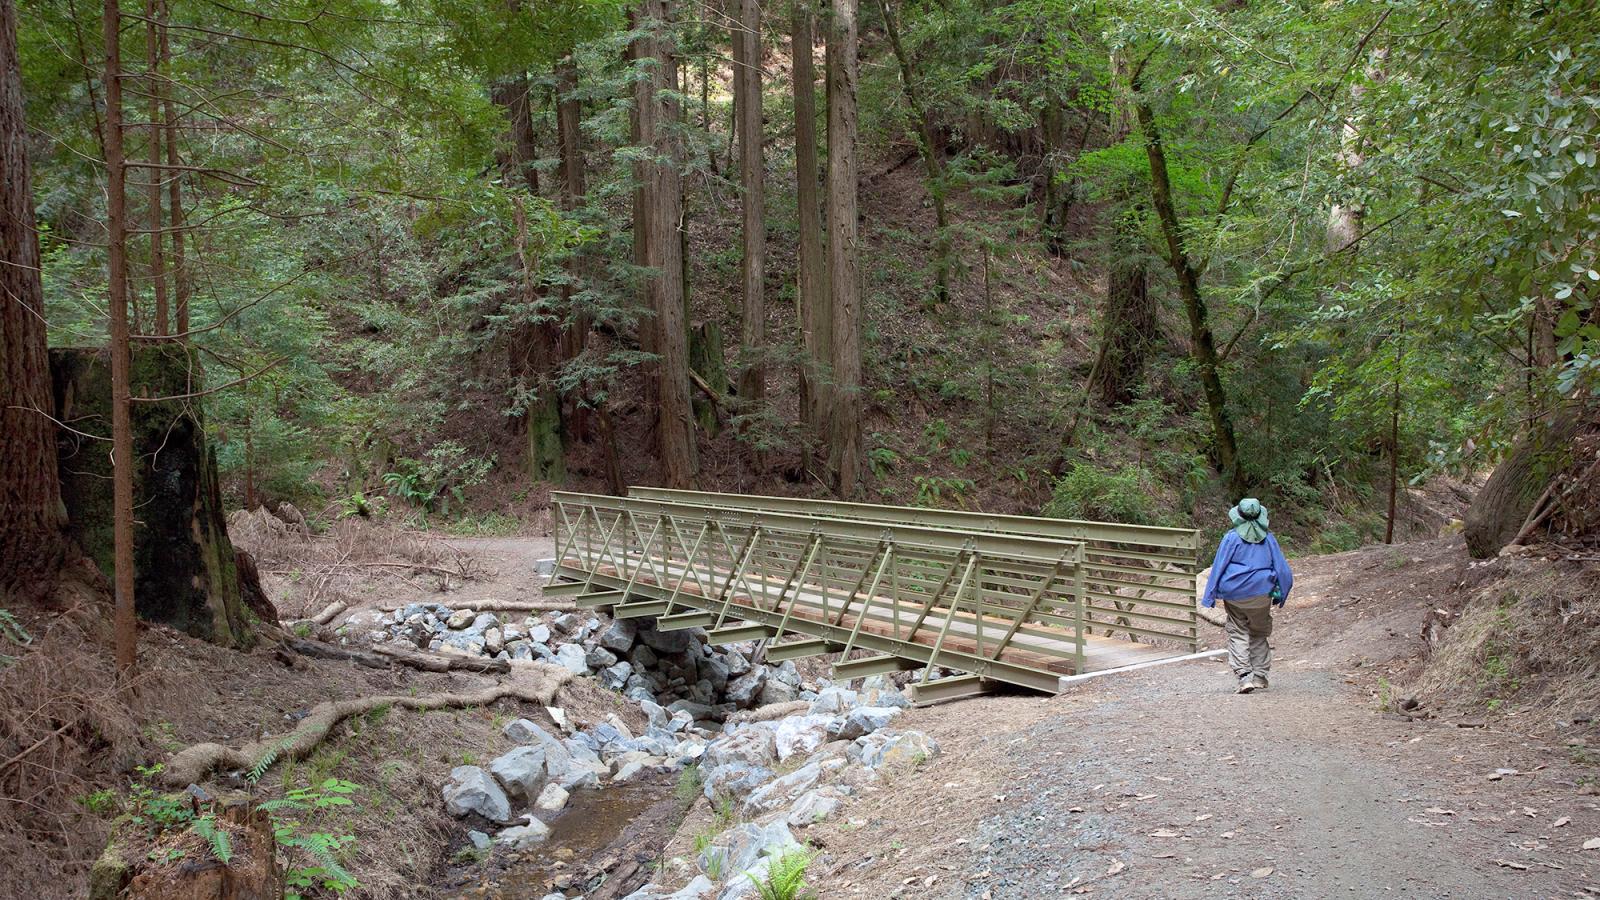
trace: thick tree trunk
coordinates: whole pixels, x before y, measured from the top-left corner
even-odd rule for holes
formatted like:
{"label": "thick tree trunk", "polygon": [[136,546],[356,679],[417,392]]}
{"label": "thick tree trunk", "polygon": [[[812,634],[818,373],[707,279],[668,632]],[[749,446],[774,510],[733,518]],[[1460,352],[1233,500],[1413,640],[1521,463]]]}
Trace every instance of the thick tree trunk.
{"label": "thick tree trunk", "polygon": [[820,205],[817,151],[815,78],[813,58],[815,13],[807,0],[794,0],[791,52],[793,63],[793,99],[795,114],[796,173],[799,243],[797,295],[806,360],[799,369],[800,413],[802,422],[819,441],[827,441],[828,375],[831,364],[831,317]]}
{"label": "thick tree trunk", "polygon": [[740,401],[751,409],[763,401],[765,392],[765,366],[764,355],[766,311],[764,293],[766,242],[764,215],[764,165],[762,135],[763,56],[761,34],[761,8],[758,0],[739,0],[739,20],[731,37],[739,49],[735,65],[735,102],[738,139],[740,143],[740,176],[742,192],[743,231],[741,349],[742,365],[739,378]]}
{"label": "thick tree trunk", "polygon": [[491,100],[505,111],[508,123],[508,148],[501,161],[501,167],[522,179],[532,195],[537,196],[541,193],[538,170],[533,164],[538,157],[531,115],[528,78],[522,73],[496,82],[491,88]]}
{"label": "thick tree trunk", "polygon": [[1464,535],[1469,553],[1475,558],[1491,558],[1517,535],[1552,481],[1569,463],[1573,441],[1581,427],[1574,409],[1562,406],[1545,419],[1534,423],[1494,471],[1473,499],[1464,517]]}
{"label": "thick tree trunk", "polygon": [[949,273],[951,265],[951,239],[946,204],[947,183],[939,140],[931,114],[922,100],[910,60],[905,51],[888,0],[879,0],[885,28],[900,71],[902,90],[917,126],[918,147],[925,166],[928,190],[935,215],[935,302],[943,303],[949,300]]}
{"label": "thick tree trunk", "polygon": [[670,0],[641,0],[640,20],[647,33],[641,40],[640,56],[655,59],[638,111],[640,140],[654,151],[644,167],[642,206],[647,219],[646,264],[654,271],[648,276],[647,293],[654,316],[654,351],[658,357],[655,380],[661,473],[667,487],[691,488],[696,467],[692,412],[690,404],[680,229],[682,212],[681,142],[676,129],[679,111],[675,98],[675,50],[669,28],[671,19]]}
{"label": "thick tree trunk", "polygon": [[0,607],[8,596],[35,603],[48,597],[71,547],[65,534],[66,516],[59,493],[55,447],[54,405],[51,398],[39,250],[33,204],[17,46],[15,0],[0,0],[0,321],[0,436],[6,449],[0,455]]}
{"label": "thick tree trunk", "polygon": [[1100,359],[1089,387],[1106,406],[1119,406],[1130,401],[1142,375],[1146,353],[1155,330],[1157,306],[1149,290],[1149,278],[1142,249],[1132,244],[1139,237],[1137,233],[1129,234],[1120,225],[1113,239],[1105,309],[1102,318]]}
{"label": "thick tree trunk", "polygon": [[167,174],[163,168],[162,141],[164,128],[161,98],[165,89],[160,72],[160,60],[157,0],[145,0],[147,85],[150,124],[148,128],[148,158],[150,165],[146,190],[147,218],[150,235],[150,270],[155,306],[155,335],[170,334],[169,312],[163,243],[162,180]]}
{"label": "thick tree trunk", "polygon": [[1188,255],[1176,210],[1161,138],[1149,103],[1139,93],[1136,81],[1137,113],[1151,170],[1152,198],[1167,247],[1168,262],[1176,277],[1190,325],[1193,358],[1196,362],[1212,426],[1215,458],[1233,496],[1242,496],[1245,490],[1240,470],[1234,429],[1220,377],[1220,362],[1199,282],[1199,274]]}
{"label": "thick tree trunk", "polygon": [[862,480],[862,335],[859,257],[857,123],[858,47],[857,0],[833,0],[827,45],[828,125],[828,173],[829,279],[832,317],[833,385],[831,394],[830,467],[836,491],[845,499],[859,494]]}
{"label": "thick tree trunk", "polygon": [[[562,210],[570,213],[582,206],[586,193],[585,161],[581,133],[582,104],[576,95],[578,84],[578,69],[574,54],[570,52],[557,64],[556,107],[561,179],[560,194]],[[570,360],[582,354],[587,347],[592,318],[586,311],[572,309],[573,283],[562,286],[562,306],[569,318],[562,336],[561,359]],[[590,433],[590,409],[580,403],[582,397],[573,397],[565,416],[570,435],[577,441],[588,441]],[[570,282],[578,282],[584,270],[584,261],[575,256],[568,259],[566,266]]]}
{"label": "thick tree trunk", "polygon": [[133,494],[133,446],[130,413],[130,377],[125,203],[126,161],[123,145],[123,134],[120,41],[120,12],[118,0],[104,0],[102,20],[105,55],[103,77],[105,97],[104,136],[107,172],[108,299],[110,324],[112,452],[114,546],[115,648],[116,666],[126,686],[136,667],[137,645],[135,593]]}
{"label": "thick tree trunk", "polygon": [[696,420],[708,436],[717,436],[720,426],[719,414],[715,397],[726,395],[730,385],[724,361],[724,348],[721,327],[714,321],[705,321],[694,326],[691,335],[689,353],[689,363],[691,370],[699,374],[714,396],[692,401]]}
{"label": "thick tree trunk", "polygon": [[[247,647],[254,641],[241,595],[235,552],[227,535],[214,450],[207,440],[200,405],[185,396],[202,389],[199,359],[180,343],[154,343],[140,347],[130,365],[146,398],[134,403],[129,425],[129,494],[136,498],[140,515],[129,531],[128,554],[133,564],[123,569],[117,540],[122,524],[117,518],[111,466],[101,443],[63,429],[58,436],[62,496],[70,517],[70,533],[102,571],[135,574],[138,617],[171,625],[203,639],[230,646]],[[110,384],[114,377],[105,352],[91,349],[55,349],[49,354],[55,401],[64,420],[82,423],[97,432],[111,415]]]}
{"label": "thick tree trunk", "polygon": [[[532,479],[558,485],[564,482],[566,474],[560,399],[555,384],[558,336],[555,327],[547,323],[535,323],[522,327],[525,333],[523,374],[532,381],[533,395],[524,414],[526,422],[528,476]],[[517,259],[523,275],[522,303],[531,310],[538,301],[535,264],[528,256],[529,236],[523,199],[514,197],[514,216],[518,240]]]}

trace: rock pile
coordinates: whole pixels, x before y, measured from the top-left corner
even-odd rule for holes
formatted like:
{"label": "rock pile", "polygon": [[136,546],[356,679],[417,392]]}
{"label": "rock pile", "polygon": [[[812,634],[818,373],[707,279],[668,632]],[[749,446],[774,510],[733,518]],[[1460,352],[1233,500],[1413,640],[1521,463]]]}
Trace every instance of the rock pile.
{"label": "rock pile", "polygon": [[373,643],[397,642],[434,652],[515,660],[543,660],[562,666],[579,676],[598,678],[602,685],[638,701],[657,703],[674,712],[685,709],[697,721],[720,722],[728,713],[761,705],[807,699],[814,692],[806,691],[793,664],[753,665],[748,657],[754,645],[709,646],[701,629],[660,631],[652,619],[621,619],[604,624],[600,618],[569,613],[527,617],[519,621],[503,620],[494,613],[430,603],[413,603],[381,618],[368,636]]}
{"label": "rock pile", "polygon": [[629,900],[659,900],[666,897],[735,899],[753,896],[770,860],[799,845],[794,832],[834,816],[846,798],[890,773],[908,770],[940,752],[936,743],[924,733],[890,727],[909,704],[887,679],[878,676],[859,692],[822,682],[811,694],[809,705],[794,715],[770,721],[732,723],[718,730],[705,726],[688,708],[670,709],[648,699],[638,700],[648,720],[645,730],[636,736],[618,716],[560,739],[526,718],[505,725],[504,734],[519,745],[482,767],[468,765],[455,768],[441,792],[448,812],[496,833],[474,830],[468,836],[477,848],[521,850],[545,841],[551,831],[547,823],[562,811],[571,792],[629,780],[649,770],[697,767],[704,797],[735,810],[738,820],[708,841],[694,860],[671,859],[661,877],[678,876],[689,884],[675,893],[651,883],[630,896]]}

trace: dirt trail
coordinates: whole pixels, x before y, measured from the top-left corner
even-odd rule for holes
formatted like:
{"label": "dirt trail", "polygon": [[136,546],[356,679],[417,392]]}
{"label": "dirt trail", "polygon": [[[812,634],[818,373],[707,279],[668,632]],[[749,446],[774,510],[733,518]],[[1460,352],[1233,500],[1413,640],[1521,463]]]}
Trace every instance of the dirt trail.
{"label": "dirt trail", "polygon": [[1423,608],[1456,583],[1457,550],[1432,544],[1367,550],[1299,562],[1295,595],[1279,617],[1272,690],[1239,697],[1221,661],[1190,662],[1100,679],[1054,699],[1000,697],[916,710],[902,722],[936,736],[945,751],[908,777],[852,802],[843,820],[809,829],[828,855],[814,880],[824,897],[1032,898],[1077,893],[1121,897],[1584,897],[1600,894],[1600,850],[1582,851],[1584,841],[1600,836],[1600,799],[1582,792],[1595,771],[1573,764],[1558,741],[1510,734],[1515,720],[1498,720],[1489,728],[1460,728],[1455,721],[1408,721],[1378,711],[1371,666],[1413,654]]}

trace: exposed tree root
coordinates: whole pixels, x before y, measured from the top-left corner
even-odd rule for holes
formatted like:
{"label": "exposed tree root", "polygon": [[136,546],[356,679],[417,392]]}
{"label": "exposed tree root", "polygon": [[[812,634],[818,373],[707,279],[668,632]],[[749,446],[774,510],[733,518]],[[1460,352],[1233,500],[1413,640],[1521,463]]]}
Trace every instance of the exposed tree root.
{"label": "exposed tree root", "polygon": [[770,721],[805,712],[810,709],[810,701],[797,700],[789,702],[774,704],[734,713],[726,718],[726,724],[734,724]]}
{"label": "exposed tree root", "polygon": [[217,769],[245,770],[266,761],[268,766],[284,759],[296,760],[308,756],[344,718],[386,706],[423,710],[484,706],[502,699],[516,699],[543,706],[551,703],[557,691],[574,676],[562,667],[532,661],[515,667],[510,679],[480,691],[461,693],[438,693],[420,696],[386,695],[320,703],[288,735],[255,742],[236,749],[213,743],[196,744],[174,754],[165,767],[162,778],[167,785],[177,788],[201,781]]}

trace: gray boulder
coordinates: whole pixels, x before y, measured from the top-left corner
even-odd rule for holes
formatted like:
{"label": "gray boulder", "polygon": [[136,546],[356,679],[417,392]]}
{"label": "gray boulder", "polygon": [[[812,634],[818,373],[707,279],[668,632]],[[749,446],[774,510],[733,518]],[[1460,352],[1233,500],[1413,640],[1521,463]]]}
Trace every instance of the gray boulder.
{"label": "gray boulder", "polygon": [[741,762],[756,766],[767,766],[773,763],[777,757],[775,730],[771,723],[751,723],[740,727],[710,743],[705,754],[705,764],[714,767],[731,762]]}
{"label": "gray boulder", "polygon": [[714,802],[719,798],[731,798],[736,800],[747,795],[774,777],[774,771],[762,766],[754,766],[739,760],[709,767],[703,760],[700,768],[704,797]]}
{"label": "gray boulder", "polygon": [[504,787],[509,796],[530,801],[537,797],[544,786],[547,776],[546,764],[547,756],[545,745],[529,745],[515,748],[490,762],[489,771]]}
{"label": "gray boulder", "polygon": [[518,744],[545,743],[556,741],[554,736],[537,724],[525,718],[519,718],[508,723],[503,727],[502,732],[505,737]]}
{"label": "gray boulder", "polygon": [[597,646],[588,650],[585,657],[588,667],[592,669],[604,669],[618,663],[617,655],[602,647]]}
{"label": "gray boulder", "polygon": [[875,770],[908,771],[927,759],[937,756],[940,751],[937,742],[922,732],[914,731],[895,732],[882,729],[857,740],[861,748],[861,761],[867,768]]}
{"label": "gray boulder", "polygon": [[527,631],[527,636],[531,641],[539,643],[548,643],[551,637],[551,631],[549,627],[543,624],[532,624]]}
{"label": "gray boulder", "polygon": [[588,674],[589,670],[584,649],[581,645],[574,643],[568,643],[561,646],[555,653],[555,662],[575,675],[584,676]]}
{"label": "gray boulder", "polygon": [[759,694],[757,705],[762,706],[791,702],[797,699],[799,693],[795,687],[774,677],[769,676]]}
{"label": "gray boulder", "polygon": [[482,635],[490,629],[498,627],[501,623],[494,613],[485,612],[475,616],[467,631],[473,634]]}
{"label": "gray boulder", "polygon": [[683,888],[667,896],[665,900],[701,900],[715,892],[715,886],[711,880],[702,874],[697,876]]}
{"label": "gray boulder", "polygon": [[775,733],[775,749],[780,760],[785,760],[796,754],[809,754],[829,740],[828,728],[834,717],[825,715],[790,716],[780,721]]}
{"label": "gray boulder", "polygon": [[680,655],[690,649],[693,634],[699,629],[682,629],[670,631],[661,631],[645,619],[637,631],[637,637],[659,655]]}
{"label": "gray boulder", "polygon": [[786,823],[780,821],[764,825],[745,823],[734,825],[713,839],[711,844],[701,852],[699,860],[702,870],[714,865],[713,856],[720,857],[723,871],[738,879],[744,873],[754,868],[762,858],[780,854],[799,845]]}
{"label": "gray boulder", "polygon": [[505,793],[489,774],[477,766],[458,766],[451,771],[450,780],[442,789],[443,798],[448,812],[453,816],[460,817],[475,814],[495,823],[505,823],[511,820],[510,802]]}
{"label": "gray boulder", "polygon": [[767,670],[765,666],[749,667],[747,672],[737,677],[727,685],[724,694],[726,700],[742,709],[746,709],[756,705],[767,682]]}
{"label": "gray boulder", "polygon": [[834,720],[829,727],[829,733],[833,739],[844,740],[853,740],[876,731],[888,725],[904,711],[896,707],[859,707],[849,711],[845,715]]}
{"label": "gray boulder", "polygon": [[615,691],[622,691],[627,685],[632,675],[632,665],[626,661],[621,661],[611,666],[603,668],[599,675],[599,680],[603,688]]}
{"label": "gray boulder", "polygon": [[784,820],[792,827],[805,827],[825,821],[836,813],[842,802],[843,796],[831,788],[822,788],[807,791],[794,800],[785,815]]}
{"label": "gray boulder", "polygon": [[767,783],[751,793],[744,801],[743,812],[746,818],[756,818],[793,802],[798,796],[814,787],[822,774],[821,765],[813,762],[801,767],[795,771]]}
{"label": "gray boulder", "polygon": [[618,654],[626,654],[633,646],[638,629],[637,620],[633,619],[619,619],[613,621],[610,626],[603,631],[599,638],[599,645],[603,648]]}
{"label": "gray boulder", "polygon": [[827,687],[811,702],[810,713],[815,714],[840,715],[856,707],[858,700],[857,693],[840,687]]}
{"label": "gray boulder", "polygon": [[471,625],[475,617],[475,611],[468,609],[461,609],[453,612],[449,615],[445,621],[448,628],[452,630],[457,630],[464,629]]}
{"label": "gray boulder", "polygon": [[794,688],[798,691],[801,686],[801,680],[795,664],[792,660],[786,660],[772,669],[771,678]]}

